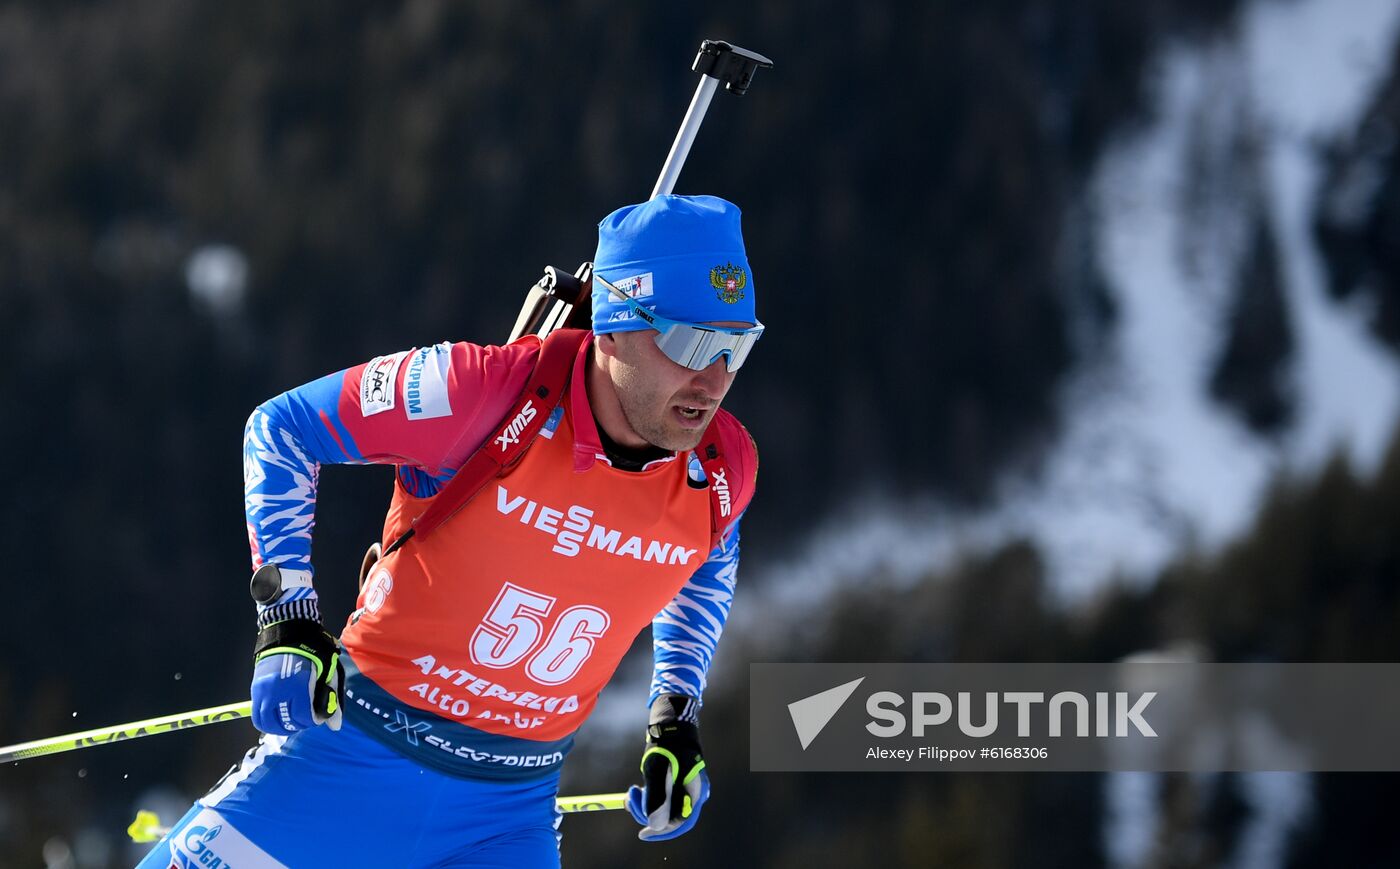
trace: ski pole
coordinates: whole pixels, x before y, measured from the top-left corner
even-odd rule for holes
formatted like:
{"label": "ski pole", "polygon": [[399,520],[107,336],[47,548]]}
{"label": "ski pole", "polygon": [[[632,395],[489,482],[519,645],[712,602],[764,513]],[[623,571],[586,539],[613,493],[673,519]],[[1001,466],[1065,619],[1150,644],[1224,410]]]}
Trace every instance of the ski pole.
{"label": "ski pole", "polygon": [[[556,806],[561,813],[575,813],[624,809],[626,793],[556,797]],[[170,832],[170,827],[163,825],[158,815],[150,810],[139,810],[136,817],[126,830],[133,842],[145,844],[156,842]]]}
{"label": "ski pole", "polygon": [[556,805],[561,813],[577,813],[595,811],[620,810],[625,808],[627,793],[614,793],[610,794],[598,794],[556,798]]}
{"label": "ski pole", "polygon": [[[0,748],[0,762],[15,761],[197,727],[224,721],[230,721],[251,717],[251,702],[246,701],[215,707],[89,730]],[[583,795],[557,798],[557,803],[561,812],[568,813],[623,809],[625,793]],[[149,812],[143,812],[132,825],[133,837],[137,829],[144,829],[154,823],[145,817]]]}
{"label": "ski pole", "polygon": [[193,728],[223,721],[236,720],[251,717],[251,701],[245,701],[215,707],[111,726],[7,746],[0,748],[0,762],[14,761],[86,748],[93,746]]}

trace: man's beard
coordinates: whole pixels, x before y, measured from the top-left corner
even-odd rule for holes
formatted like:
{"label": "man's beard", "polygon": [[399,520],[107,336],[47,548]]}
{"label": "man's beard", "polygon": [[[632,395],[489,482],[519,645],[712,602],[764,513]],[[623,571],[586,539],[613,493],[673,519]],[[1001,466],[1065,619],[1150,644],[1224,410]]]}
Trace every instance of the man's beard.
{"label": "man's beard", "polygon": [[[665,416],[670,413],[671,403],[667,401],[660,414],[648,414],[648,408],[657,406],[650,396],[636,396],[619,389],[619,402],[625,418],[631,429],[653,446],[677,452],[695,448],[703,437],[705,428],[701,427],[688,431],[678,428],[668,429],[665,423]],[[706,423],[715,411],[707,411]]]}

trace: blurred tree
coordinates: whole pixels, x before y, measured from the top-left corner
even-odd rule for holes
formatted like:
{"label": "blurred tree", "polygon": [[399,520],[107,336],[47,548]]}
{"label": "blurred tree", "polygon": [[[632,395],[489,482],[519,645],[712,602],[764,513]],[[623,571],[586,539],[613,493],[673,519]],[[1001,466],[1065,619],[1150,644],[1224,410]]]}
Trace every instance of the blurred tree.
{"label": "blurred tree", "polygon": [[1229,322],[1229,333],[1210,382],[1212,395],[1232,406],[1252,429],[1267,434],[1281,434],[1294,416],[1294,395],[1290,385],[1288,364],[1295,346],[1279,272],[1278,254],[1268,212],[1261,207],[1253,215],[1249,245]]}
{"label": "blurred tree", "polygon": [[[1335,298],[1360,298],[1366,303],[1374,331],[1395,350],[1400,350],[1400,63],[1393,63],[1389,80],[1382,86],[1352,139],[1332,149],[1329,175],[1319,191],[1320,203],[1314,228],[1327,264],[1331,292]],[[1400,39],[1393,54],[1400,60]]]}

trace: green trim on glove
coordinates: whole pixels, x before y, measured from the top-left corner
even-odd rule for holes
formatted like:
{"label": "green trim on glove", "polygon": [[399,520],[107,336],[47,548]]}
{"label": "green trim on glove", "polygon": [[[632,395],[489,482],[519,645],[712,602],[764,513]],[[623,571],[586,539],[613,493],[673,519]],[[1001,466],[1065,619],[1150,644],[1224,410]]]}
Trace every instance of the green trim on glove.
{"label": "green trim on glove", "polygon": [[324,720],[329,721],[333,729],[339,729],[339,698],[344,682],[344,669],[339,667],[339,645],[335,637],[325,630],[319,621],[300,618],[291,618],[274,622],[265,626],[258,632],[254,652],[254,665],[271,655],[288,654],[298,656],[313,662],[316,676],[313,680],[312,712],[318,723]]}
{"label": "green trim on glove", "polygon": [[646,760],[655,753],[663,756],[668,759],[670,766],[670,774],[673,779],[679,776],[679,770],[680,764],[678,759],[671,751],[658,745],[652,745],[645,750],[639,766],[640,771],[645,775],[646,769]]}
{"label": "green trim on glove", "polygon": [[[316,679],[320,680],[325,668],[320,657],[300,647],[281,646],[277,647],[271,647],[257,654],[254,660],[255,664],[270,656],[280,654],[291,654],[300,656],[312,662],[315,667]],[[333,660],[332,667],[336,666]]]}

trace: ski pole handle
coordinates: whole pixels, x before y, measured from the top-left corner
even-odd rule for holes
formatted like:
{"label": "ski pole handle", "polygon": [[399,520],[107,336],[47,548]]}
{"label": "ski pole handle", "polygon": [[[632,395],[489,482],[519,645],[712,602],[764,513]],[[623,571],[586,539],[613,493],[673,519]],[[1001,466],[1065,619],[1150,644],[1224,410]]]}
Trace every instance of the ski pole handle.
{"label": "ski pole handle", "polygon": [[81,749],[99,745],[187,729],[225,721],[251,717],[251,701],[245,701],[215,707],[90,730],[2,747],[0,747],[0,762],[15,761]]}
{"label": "ski pole handle", "polygon": [[681,169],[687,157],[712,98],[719,85],[723,83],[728,91],[739,97],[746,93],[758,68],[772,68],[772,61],[761,55],[720,40],[704,40],[701,45],[692,68],[701,74],[701,79],[654,188],[650,198],[672,193]]}

